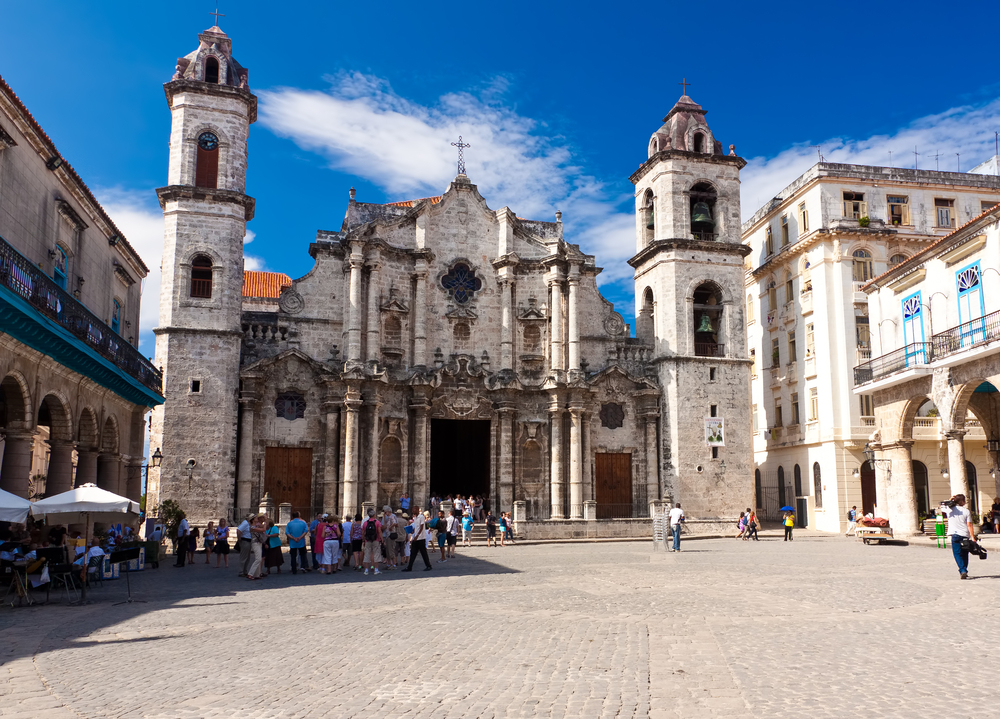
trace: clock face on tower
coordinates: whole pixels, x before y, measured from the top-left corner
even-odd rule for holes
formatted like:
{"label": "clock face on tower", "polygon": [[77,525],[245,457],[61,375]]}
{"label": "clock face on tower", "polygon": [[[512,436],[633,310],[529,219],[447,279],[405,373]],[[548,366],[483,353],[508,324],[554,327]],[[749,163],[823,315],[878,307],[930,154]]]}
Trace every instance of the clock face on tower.
{"label": "clock face on tower", "polygon": [[198,146],[202,149],[208,151],[216,150],[219,142],[217,136],[210,132],[203,132],[198,138]]}

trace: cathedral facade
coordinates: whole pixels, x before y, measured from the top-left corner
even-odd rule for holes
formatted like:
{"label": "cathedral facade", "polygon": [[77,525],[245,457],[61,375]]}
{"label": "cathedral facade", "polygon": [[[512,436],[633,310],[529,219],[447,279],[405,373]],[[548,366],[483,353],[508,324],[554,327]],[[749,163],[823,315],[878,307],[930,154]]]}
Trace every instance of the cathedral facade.
{"label": "cathedral facade", "polygon": [[740,241],[738,175],[744,160],[723,154],[694,102],[683,96],[651,140],[646,160],[632,178],[636,186],[637,253],[630,262],[636,271],[637,338],[597,287],[597,260],[564,238],[560,212],[551,221],[525,220],[506,207],[494,210],[463,171],[437,197],[377,204],[358,201],[352,188],[341,228],[319,231],[308,249],[315,266],[302,278],[243,271],[242,239],[255,204],[245,192],[247,138],[257,110],[246,72],[233,58],[230,39],[215,26],[201,34],[198,50],[179,60],[174,78],[164,86],[173,116],[169,185],[158,191],[166,219],[161,306],[155,362],[164,369],[165,404],[154,412],[151,446],[162,448],[162,466],[149,472],[149,504],[174,497],[196,522],[244,514],[266,498],[300,511],[358,512],[365,504],[398,506],[404,492],[422,507],[432,495],[482,495],[494,511],[514,510],[525,520],[590,520],[645,517],[653,500],[682,501],[688,514],[708,526],[729,523],[752,499],[747,359],[742,320],[743,253]]}

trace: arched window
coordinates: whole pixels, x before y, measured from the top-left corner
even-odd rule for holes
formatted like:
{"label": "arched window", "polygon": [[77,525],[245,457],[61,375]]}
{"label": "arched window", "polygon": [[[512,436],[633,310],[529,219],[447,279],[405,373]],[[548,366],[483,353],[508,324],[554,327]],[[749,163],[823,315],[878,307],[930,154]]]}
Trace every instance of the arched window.
{"label": "arched window", "polygon": [[890,269],[903,262],[907,259],[905,255],[901,254],[893,254],[889,259],[888,265]]}
{"label": "arched window", "polygon": [[928,474],[926,465],[920,461],[914,460],[911,463],[914,488],[917,504],[917,509],[919,514],[926,516],[928,512],[929,503],[928,488]]}
{"label": "arched window", "polygon": [[813,467],[813,479],[814,489],[813,487],[815,507],[820,510],[823,506],[823,499],[820,464],[818,462],[814,462]]}
{"label": "arched window", "polygon": [[67,286],[67,274],[68,260],[65,252],[61,247],[57,246],[55,250],[55,254],[53,268],[53,278],[60,287],[65,290]]}
{"label": "arched window", "polygon": [[787,506],[786,498],[785,477],[783,467],[779,466],[777,471],[778,483],[779,507]]}
{"label": "arched window", "polygon": [[759,508],[763,507],[762,486],[761,473],[758,467],[755,471],[755,507]]}
{"label": "arched window", "polygon": [[539,326],[532,324],[525,327],[523,333],[523,353],[531,355],[536,355],[541,354],[541,332]]}
{"label": "arched window", "polygon": [[198,136],[195,179],[195,186],[205,188],[218,188],[218,149],[219,141],[217,136],[210,132],[205,132]]}
{"label": "arched window", "polygon": [[205,66],[205,83],[218,84],[219,82],[219,61],[214,57],[210,57],[206,59]]}
{"label": "arched window", "polygon": [[717,194],[714,188],[707,183],[698,183],[691,188],[689,195],[689,201],[692,237],[697,240],[715,241],[717,235],[718,225],[715,219]]}
{"label": "arched window", "polygon": [[113,304],[111,322],[111,327],[114,332],[120,334],[120,323],[122,306],[118,299],[114,299]]}
{"label": "arched window", "polygon": [[853,252],[853,278],[855,282],[867,282],[873,278],[873,265],[871,253],[864,249],[860,249]]}
{"label": "arched window", "polygon": [[192,262],[190,296],[194,298],[212,298],[213,271],[211,259],[205,255],[197,255]]}
{"label": "arched window", "polygon": [[643,217],[644,231],[643,235],[645,243],[648,244],[655,239],[656,220],[655,219],[655,204],[653,194],[651,190],[647,190],[644,196],[642,213]]}
{"label": "arched window", "polygon": [[694,136],[694,153],[705,153],[705,137],[703,133],[697,132]]}
{"label": "arched window", "polygon": [[696,356],[717,357],[724,356],[724,345],[720,343],[720,335],[723,319],[723,308],[722,299],[713,285],[707,283],[698,287],[694,294],[693,301],[693,314],[694,348]]}
{"label": "arched window", "polygon": [[793,469],[793,473],[794,491],[796,497],[803,496],[802,490],[801,477],[801,473],[800,468],[798,464],[796,464]]}
{"label": "arched window", "polygon": [[307,404],[304,395],[298,392],[286,392],[277,395],[274,405],[277,417],[291,421],[297,419],[303,418]]}
{"label": "arched window", "polygon": [[457,351],[466,350],[469,348],[471,333],[469,325],[465,323],[459,323],[455,325],[453,332],[454,348]]}
{"label": "arched window", "polygon": [[978,504],[978,492],[979,494],[977,471],[975,465],[971,462],[967,460],[965,463],[965,467],[969,490],[969,496],[967,504],[968,508],[971,512],[978,512],[977,506]]}

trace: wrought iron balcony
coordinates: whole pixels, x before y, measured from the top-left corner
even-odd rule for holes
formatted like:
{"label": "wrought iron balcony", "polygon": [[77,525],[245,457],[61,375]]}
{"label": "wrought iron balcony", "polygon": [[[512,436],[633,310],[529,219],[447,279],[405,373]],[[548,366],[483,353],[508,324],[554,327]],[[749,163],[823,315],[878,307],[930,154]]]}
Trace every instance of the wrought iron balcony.
{"label": "wrought iron balcony", "polygon": [[932,345],[928,342],[913,343],[887,354],[870,360],[854,368],[855,385],[859,385],[877,380],[912,367],[929,364],[932,354]]}
{"label": "wrought iron balcony", "polygon": [[6,287],[29,303],[35,310],[66,329],[74,336],[150,390],[160,394],[162,385],[162,373],[158,370],[132,346],[86,308],[4,240],[0,237],[0,285]]}
{"label": "wrought iron balcony", "polygon": [[695,342],[695,355],[702,357],[724,357],[724,345],[712,342]]}

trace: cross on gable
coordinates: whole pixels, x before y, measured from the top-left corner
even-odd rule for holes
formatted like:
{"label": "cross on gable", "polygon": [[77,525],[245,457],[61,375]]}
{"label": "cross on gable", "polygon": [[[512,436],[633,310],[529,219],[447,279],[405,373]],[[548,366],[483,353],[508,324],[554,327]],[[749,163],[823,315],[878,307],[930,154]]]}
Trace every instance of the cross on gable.
{"label": "cross on gable", "polygon": [[466,171],[464,159],[464,149],[472,146],[471,145],[463,142],[461,135],[457,143],[453,142],[450,144],[458,148],[458,175],[465,175]]}

